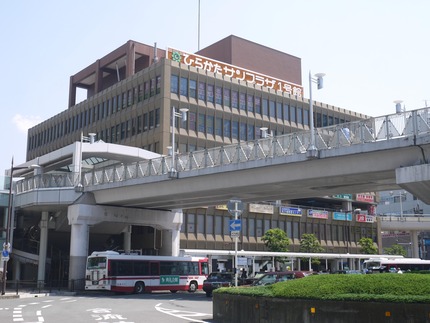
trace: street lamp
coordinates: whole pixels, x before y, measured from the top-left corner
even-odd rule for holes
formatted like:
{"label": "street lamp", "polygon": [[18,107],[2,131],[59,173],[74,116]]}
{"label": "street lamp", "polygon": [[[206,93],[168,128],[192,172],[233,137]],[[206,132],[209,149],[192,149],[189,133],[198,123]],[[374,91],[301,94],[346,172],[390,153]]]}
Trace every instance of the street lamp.
{"label": "street lamp", "polygon": [[[176,108],[172,106],[172,143],[171,150],[172,162],[170,171],[169,176],[171,178],[177,178],[177,163],[175,159],[175,123],[176,117],[181,118],[184,123],[187,119],[187,112],[190,110],[187,108],[183,108],[179,109],[180,113],[176,112]],[[170,147],[167,148],[170,150]]]}
{"label": "street lamp", "polygon": [[8,204],[8,211],[6,221],[6,236],[5,241],[3,244],[3,249],[2,256],[7,259],[3,261],[2,285],[1,295],[4,295],[6,290],[7,264],[9,253],[11,250],[11,241],[9,241],[11,236],[12,222],[12,211],[13,207],[12,198],[13,173],[15,170],[24,169],[30,169],[39,168],[39,165],[32,165],[24,167],[13,167],[14,162],[12,157],[10,173],[9,189]]}
{"label": "street lamp", "polygon": [[394,194],[394,192],[392,191],[390,191],[390,194],[393,198],[393,203],[395,197],[399,197],[400,207],[400,217],[403,218],[403,197],[405,196],[406,192],[404,191],[398,194]]}
{"label": "street lamp", "polygon": [[311,72],[310,70],[309,73],[309,91],[310,99],[309,97],[310,105],[310,134],[311,138],[310,141],[310,145],[308,148],[307,153],[307,157],[310,158],[317,158],[318,151],[315,145],[314,128],[314,114],[313,110],[312,89],[312,83],[316,83],[317,85],[317,89],[322,89],[323,87],[323,77],[326,75],[323,73],[319,73],[315,74],[316,79],[312,77]]}

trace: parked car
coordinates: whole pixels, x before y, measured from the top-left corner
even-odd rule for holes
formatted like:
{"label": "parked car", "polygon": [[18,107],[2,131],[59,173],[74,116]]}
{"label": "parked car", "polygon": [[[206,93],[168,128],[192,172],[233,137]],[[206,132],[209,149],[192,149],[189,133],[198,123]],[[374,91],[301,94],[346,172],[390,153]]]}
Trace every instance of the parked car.
{"label": "parked car", "polygon": [[[233,272],[212,272],[203,283],[203,291],[205,291],[207,297],[212,297],[212,291],[220,287],[226,287],[235,286],[235,276]],[[238,285],[242,286],[245,285],[250,285],[253,283],[253,279],[251,278],[238,277]]]}
{"label": "parked car", "polygon": [[233,272],[212,272],[212,274],[211,272],[205,281],[204,279],[203,286],[203,290],[206,294],[207,298],[212,296],[213,289],[214,290],[221,287],[229,287],[234,285],[234,282],[235,276]]}
{"label": "parked car", "polygon": [[313,274],[313,272],[299,271],[287,271],[283,272],[266,272],[259,277],[258,280],[254,281],[253,286],[264,286],[273,284],[279,282],[295,279],[302,278]]}

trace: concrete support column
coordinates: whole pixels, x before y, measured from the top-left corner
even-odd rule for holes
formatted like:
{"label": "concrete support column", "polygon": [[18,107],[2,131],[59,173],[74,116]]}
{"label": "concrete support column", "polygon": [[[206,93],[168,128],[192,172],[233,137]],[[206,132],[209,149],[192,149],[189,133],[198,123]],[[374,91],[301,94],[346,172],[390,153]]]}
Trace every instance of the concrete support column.
{"label": "concrete support column", "polygon": [[160,250],[160,255],[179,256],[180,242],[180,231],[182,223],[183,213],[181,209],[172,210],[173,216],[172,222],[170,228],[162,231],[162,246]]}
{"label": "concrete support column", "polygon": [[38,268],[38,276],[37,274],[38,285],[42,286],[44,285],[46,268],[47,247],[48,237],[48,229],[49,213],[47,212],[42,212],[42,214],[40,224],[40,230],[41,228],[40,235],[39,253]]}
{"label": "concrete support column", "polygon": [[88,224],[84,223],[75,223],[71,225],[71,238],[70,253],[69,276],[69,281],[82,279],[85,275],[86,265],[86,261],[88,254],[89,230]]}
{"label": "concrete support column", "polygon": [[125,230],[123,232],[124,235],[123,238],[124,252],[127,254],[129,254],[131,250],[131,240],[132,226],[130,225],[131,226],[127,226]]}
{"label": "concrete support column", "polygon": [[15,257],[13,261],[13,280],[19,281],[21,278],[21,261],[17,258]]}
{"label": "concrete support column", "polygon": [[418,231],[411,231],[410,234],[411,234],[411,238],[412,258],[419,258],[419,246]]}

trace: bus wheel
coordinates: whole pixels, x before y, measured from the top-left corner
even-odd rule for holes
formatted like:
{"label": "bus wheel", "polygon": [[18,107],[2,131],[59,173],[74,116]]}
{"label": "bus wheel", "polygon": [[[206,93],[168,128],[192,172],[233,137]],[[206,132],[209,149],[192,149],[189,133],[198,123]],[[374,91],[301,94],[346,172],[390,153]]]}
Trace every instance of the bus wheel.
{"label": "bus wheel", "polygon": [[134,291],[136,294],[140,294],[144,293],[145,289],[145,284],[142,282],[138,282],[135,284]]}
{"label": "bus wheel", "polygon": [[177,293],[177,290],[170,290],[171,293]]}
{"label": "bus wheel", "polygon": [[188,292],[193,293],[197,291],[198,287],[196,282],[191,282],[189,286],[189,288]]}

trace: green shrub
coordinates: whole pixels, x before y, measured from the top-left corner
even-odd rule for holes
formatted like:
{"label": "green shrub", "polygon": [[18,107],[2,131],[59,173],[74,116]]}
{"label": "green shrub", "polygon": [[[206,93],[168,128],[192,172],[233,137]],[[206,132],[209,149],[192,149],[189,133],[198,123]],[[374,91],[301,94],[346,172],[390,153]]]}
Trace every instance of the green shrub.
{"label": "green shrub", "polygon": [[334,300],[368,301],[391,302],[418,303],[430,303],[430,275],[414,274],[388,274],[352,275],[315,275],[304,278],[282,282],[268,286],[255,287],[222,288],[214,292],[220,292],[260,297],[294,298],[307,299]]}

